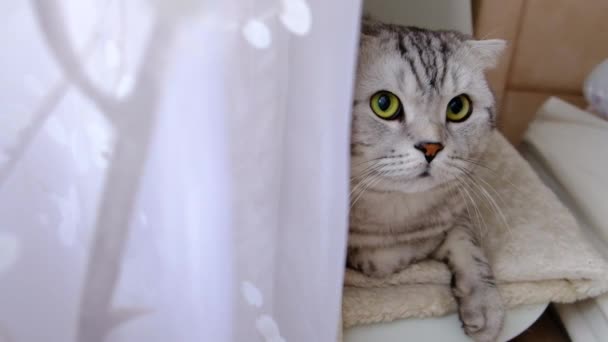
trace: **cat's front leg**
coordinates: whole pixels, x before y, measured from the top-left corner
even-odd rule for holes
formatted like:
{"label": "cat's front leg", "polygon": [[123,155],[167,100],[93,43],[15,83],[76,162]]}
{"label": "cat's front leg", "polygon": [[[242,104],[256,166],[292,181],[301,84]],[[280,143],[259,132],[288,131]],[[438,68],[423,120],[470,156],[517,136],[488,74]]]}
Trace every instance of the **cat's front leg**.
{"label": "cat's front leg", "polygon": [[463,224],[452,229],[448,234],[445,241],[435,254],[437,258],[447,263],[452,273],[452,291],[457,301],[459,314],[465,333],[478,342],[495,342],[503,326],[504,312],[501,296],[497,289],[491,268],[475,236],[467,226],[469,224]]}
{"label": "cat's front leg", "polygon": [[412,262],[413,258],[412,253],[408,253],[408,249],[401,247],[385,247],[383,248],[349,248],[347,258],[347,266],[360,272],[368,276],[376,278],[382,278],[388,276],[401,270],[408,266]]}
{"label": "cat's front leg", "polygon": [[416,261],[428,258],[440,245],[444,239],[443,233],[431,238],[413,241],[410,243],[404,243],[391,246],[363,247],[348,247],[347,264],[348,267],[359,271],[371,277],[382,278],[400,271],[404,269]]}

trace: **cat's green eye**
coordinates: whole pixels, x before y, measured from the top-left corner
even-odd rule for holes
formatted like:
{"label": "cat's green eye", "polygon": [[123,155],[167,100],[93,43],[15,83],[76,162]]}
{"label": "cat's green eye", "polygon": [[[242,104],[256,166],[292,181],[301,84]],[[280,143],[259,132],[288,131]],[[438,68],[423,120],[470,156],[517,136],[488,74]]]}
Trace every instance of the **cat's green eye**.
{"label": "cat's green eye", "polygon": [[446,117],[448,121],[453,122],[462,122],[466,120],[471,115],[473,107],[472,103],[469,97],[465,94],[461,94],[451,99],[447,106],[446,111]]}
{"label": "cat's green eye", "polygon": [[391,120],[395,119],[399,117],[402,111],[401,103],[398,97],[392,93],[387,91],[379,91],[373,95],[370,102],[370,106],[374,113],[379,117],[386,120]]}

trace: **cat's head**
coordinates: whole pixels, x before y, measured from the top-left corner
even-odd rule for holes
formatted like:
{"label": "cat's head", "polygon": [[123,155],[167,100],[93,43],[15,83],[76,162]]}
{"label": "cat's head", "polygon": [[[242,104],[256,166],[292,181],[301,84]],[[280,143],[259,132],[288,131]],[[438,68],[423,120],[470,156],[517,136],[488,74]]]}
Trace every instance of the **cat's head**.
{"label": "cat's head", "polygon": [[424,191],[454,180],[463,180],[484,151],[495,125],[494,99],[484,75],[484,70],[494,66],[506,43],[501,40],[475,40],[459,33],[450,31],[434,31],[370,22],[366,22],[363,28],[361,39],[353,111],[351,155],[351,170],[354,182],[380,190],[412,192]]}

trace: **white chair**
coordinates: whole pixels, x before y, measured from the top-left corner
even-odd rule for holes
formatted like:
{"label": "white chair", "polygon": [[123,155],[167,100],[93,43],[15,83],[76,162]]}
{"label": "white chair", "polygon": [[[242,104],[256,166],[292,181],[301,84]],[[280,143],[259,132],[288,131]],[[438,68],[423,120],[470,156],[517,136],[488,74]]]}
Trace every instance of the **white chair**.
{"label": "white chair", "polygon": [[[344,330],[344,342],[373,342],[377,341],[390,342],[419,341],[424,341],[433,342],[437,341],[446,342],[468,342],[473,341],[465,335],[461,327],[461,323],[456,314],[452,314],[442,317],[422,319],[412,319],[400,320],[388,323],[384,323],[359,326]],[[498,341],[507,341],[519,335],[537,320],[548,304],[539,304],[520,307],[507,311],[505,323]]]}
{"label": "white chair", "polygon": [[[561,200],[572,212],[598,250],[608,257],[608,167],[608,122],[557,98],[550,98],[538,111],[536,120],[531,124],[520,151],[547,185],[556,193]],[[576,303],[556,305],[557,312],[573,342],[606,341],[608,334],[608,294],[600,297]]]}

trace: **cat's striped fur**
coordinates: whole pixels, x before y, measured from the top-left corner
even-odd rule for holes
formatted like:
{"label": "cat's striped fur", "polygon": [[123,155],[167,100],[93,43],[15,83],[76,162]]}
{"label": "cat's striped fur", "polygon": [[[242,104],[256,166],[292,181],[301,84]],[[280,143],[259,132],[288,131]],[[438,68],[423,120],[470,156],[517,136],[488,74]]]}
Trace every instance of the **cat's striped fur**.
{"label": "cat's striped fur", "polygon": [[[472,202],[468,178],[476,161],[482,157],[487,140],[495,126],[494,100],[484,76],[484,70],[494,65],[505,43],[497,40],[477,41],[459,33],[450,31],[433,31],[376,23],[367,21],[362,30],[352,125],[351,164],[352,182],[348,266],[374,277],[385,277],[419,260],[433,258],[446,262],[453,275],[453,292],[459,304],[459,313],[466,333],[478,341],[494,341],[501,330],[504,315],[500,296],[494,283],[492,271],[480,245],[480,240],[471,218]],[[397,120],[384,120],[376,116],[370,107],[370,98],[380,90],[390,91],[400,98],[404,114]],[[446,107],[451,98],[464,93],[473,101],[473,112],[465,122],[446,122]],[[423,141],[440,142],[444,147],[430,163],[414,145]]]}

